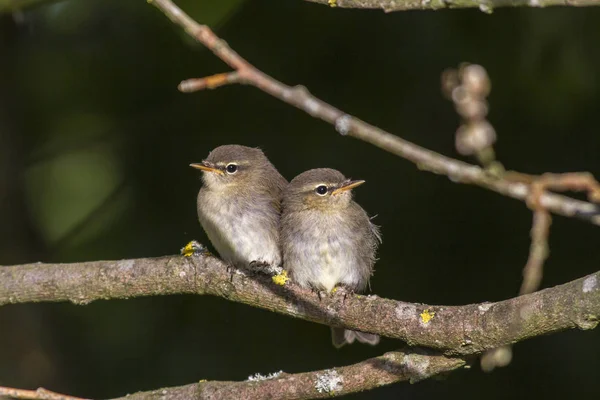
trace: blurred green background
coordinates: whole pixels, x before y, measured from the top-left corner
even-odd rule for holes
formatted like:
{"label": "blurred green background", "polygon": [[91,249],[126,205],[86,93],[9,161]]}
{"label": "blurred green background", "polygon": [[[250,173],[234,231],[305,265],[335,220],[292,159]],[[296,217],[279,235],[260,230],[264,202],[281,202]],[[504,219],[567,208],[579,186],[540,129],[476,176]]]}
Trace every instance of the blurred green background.
{"label": "blurred green background", "polygon": [[[308,168],[332,167],[368,183],[356,191],[356,198],[382,228],[384,240],[371,286],[377,295],[407,301],[451,305],[500,300],[516,295],[528,252],[531,214],[523,204],[475,187],[454,184],[446,178],[419,171],[414,165],[365,143],[339,136],[330,126],[252,88],[238,85],[184,96],[175,89],[181,80],[226,71],[225,65],[185,35],[145,1],[71,0],[0,16],[0,265],[39,261],[63,262],[173,255],[189,240],[208,241],[197,221],[195,202],[200,183],[198,173],[188,167],[218,145],[232,143],[260,146],[288,180]],[[332,9],[298,0],[181,1],[177,3],[200,22],[208,23],[240,53],[274,77],[290,84],[302,84],[327,102],[402,137],[446,155],[457,156],[453,146],[458,117],[439,91],[441,70],[464,61],[485,65],[493,82],[490,118],[498,133],[497,154],[506,167],[532,173],[588,170],[600,177],[598,116],[600,101],[600,8],[503,9],[487,15],[477,10],[393,13]],[[84,397],[113,397],[136,391],[208,380],[242,380],[254,372],[299,372],[348,364],[398,348],[403,343],[387,339],[375,348],[355,344],[338,351],[330,345],[329,328],[210,297],[173,296],[92,303],[84,307],[67,304],[12,305],[0,308],[0,385],[28,388],[41,387]],[[425,398],[474,399],[600,397],[600,330],[584,332],[571,331],[518,343],[511,366],[486,375],[476,368],[414,385],[400,384],[348,397],[354,399]],[[556,285],[598,270],[600,230],[584,222],[555,217],[543,287]]]}

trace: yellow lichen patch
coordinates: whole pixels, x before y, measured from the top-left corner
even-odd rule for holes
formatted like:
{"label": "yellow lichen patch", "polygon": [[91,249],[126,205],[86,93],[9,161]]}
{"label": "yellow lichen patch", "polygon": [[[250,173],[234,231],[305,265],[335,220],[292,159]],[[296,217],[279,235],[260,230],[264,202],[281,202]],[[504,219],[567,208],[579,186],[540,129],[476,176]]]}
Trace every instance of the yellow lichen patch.
{"label": "yellow lichen patch", "polygon": [[186,246],[181,249],[180,252],[182,255],[186,257],[197,256],[207,252],[205,247],[197,241],[194,240],[189,242]]}
{"label": "yellow lichen patch", "polygon": [[199,383],[203,383],[208,381],[205,379],[203,379],[199,381]]}
{"label": "yellow lichen patch", "polygon": [[331,7],[337,7],[337,0],[328,0],[328,5]]}
{"label": "yellow lichen patch", "polygon": [[286,284],[290,279],[287,274],[287,271],[283,270],[281,270],[283,271],[279,274],[272,277],[273,282],[278,285],[282,286]]}
{"label": "yellow lichen patch", "polygon": [[334,287],[331,291],[332,294],[336,293],[338,289],[338,287]]}
{"label": "yellow lichen patch", "polygon": [[421,321],[425,324],[429,323],[434,317],[435,316],[435,312],[430,311],[429,309],[425,309],[420,315],[421,319]]}

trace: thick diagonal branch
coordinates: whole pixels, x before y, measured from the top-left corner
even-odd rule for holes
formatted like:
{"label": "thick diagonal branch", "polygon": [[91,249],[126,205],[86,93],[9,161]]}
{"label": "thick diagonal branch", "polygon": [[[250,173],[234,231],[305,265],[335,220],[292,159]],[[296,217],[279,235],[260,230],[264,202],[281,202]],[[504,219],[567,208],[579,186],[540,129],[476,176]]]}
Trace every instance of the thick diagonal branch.
{"label": "thick diagonal branch", "polygon": [[[456,182],[476,185],[522,201],[528,198],[530,190],[528,184],[500,178],[489,173],[480,167],[450,158],[421,147],[347,114],[312,95],[303,86],[291,87],[278,81],[256,68],[232,49],[207,26],[199,24],[186,14],[170,0],[148,0],[175,23],[184,28],[187,33],[204,45],[218,57],[236,71],[237,75],[215,75],[225,79],[218,79],[218,85],[212,85],[215,76],[182,82],[179,87],[185,91],[191,91],[195,88],[204,88],[220,86],[232,82],[242,82],[253,86],[277,98],[335,126],[336,130],[342,135],[351,136],[372,144],[415,163],[420,169],[447,176]],[[552,213],[583,219],[600,226],[600,208],[594,204],[555,194],[545,193],[540,198],[541,205]]]}
{"label": "thick diagonal branch", "polygon": [[175,256],[170,257],[63,264],[34,264],[4,267],[0,268],[0,305],[15,303],[67,301],[82,305],[98,299],[121,299],[133,297],[186,293],[216,296],[294,317],[328,325],[375,333],[386,337],[400,339],[410,344],[441,350],[447,355],[464,355],[480,353],[486,350],[541,335],[572,328],[591,329],[597,325],[600,314],[600,272],[553,288],[495,303],[486,303],[461,306],[436,306],[408,303],[373,296],[337,295],[323,297],[289,282],[283,286],[277,285],[267,276],[251,276],[238,272],[232,276],[223,262],[211,256],[186,257]]}

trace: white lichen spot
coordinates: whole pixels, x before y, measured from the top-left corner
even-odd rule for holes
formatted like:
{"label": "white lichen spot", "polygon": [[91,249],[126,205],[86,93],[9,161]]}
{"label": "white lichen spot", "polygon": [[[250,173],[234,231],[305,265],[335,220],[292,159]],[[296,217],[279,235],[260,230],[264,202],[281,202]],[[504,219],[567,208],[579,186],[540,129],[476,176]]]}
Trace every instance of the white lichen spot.
{"label": "white lichen spot", "polygon": [[538,0],[530,0],[529,3],[530,6],[535,7],[541,7],[541,2]]}
{"label": "white lichen spot", "polygon": [[182,278],[184,278],[186,276],[186,272],[184,271],[180,271],[179,273],[179,277]]}
{"label": "white lichen spot", "polygon": [[350,124],[353,118],[346,114],[345,114],[335,120],[335,130],[343,136],[346,136],[349,132],[350,128]]}
{"label": "white lichen spot", "polygon": [[583,285],[583,291],[584,293],[588,293],[598,288],[598,282],[597,275],[592,275],[584,280]]}
{"label": "white lichen spot", "polygon": [[339,375],[337,371],[332,369],[333,370],[327,370],[322,374],[318,374],[315,384],[315,389],[320,393],[333,393],[337,391],[341,391],[343,388],[343,376]]}
{"label": "white lichen spot", "polygon": [[248,377],[248,381],[260,381],[272,379],[279,377],[283,372],[281,369],[280,371],[268,374],[266,376],[259,373],[253,374]]}
{"label": "white lichen spot", "polygon": [[118,263],[118,267],[120,270],[125,272],[131,270],[133,267],[135,263],[133,260],[123,260]]}
{"label": "white lichen spot", "polygon": [[485,302],[487,303],[482,303],[482,304],[478,306],[478,309],[482,314],[488,311],[491,307],[493,303],[491,303]]}
{"label": "white lichen spot", "polygon": [[395,309],[395,313],[398,319],[405,320],[410,320],[415,319],[418,313],[417,312],[416,306],[411,304],[405,303],[400,303]]}

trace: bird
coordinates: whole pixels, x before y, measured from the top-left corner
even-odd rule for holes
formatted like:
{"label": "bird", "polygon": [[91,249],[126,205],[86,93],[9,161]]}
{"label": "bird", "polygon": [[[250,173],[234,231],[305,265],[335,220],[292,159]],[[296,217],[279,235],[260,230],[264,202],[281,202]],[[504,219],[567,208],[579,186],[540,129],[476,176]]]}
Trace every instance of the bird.
{"label": "bird", "polygon": [[260,149],[238,145],[222,145],[212,150],[203,162],[190,164],[193,168],[201,170],[203,184],[197,196],[197,210],[200,223],[212,244],[223,260],[232,266],[260,270],[264,272],[275,271],[281,264],[282,260],[279,237],[279,226],[283,191],[288,183]]}
{"label": "bird", "polygon": [[[362,180],[350,180],[337,170],[326,168],[310,169],[295,177],[286,188],[283,198],[283,209],[281,219],[281,240],[283,260],[283,267],[294,281],[300,286],[330,293],[338,285],[354,293],[362,293],[367,289],[376,259],[376,252],[381,239],[379,227],[372,223],[371,219],[362,207],[352,199],[352,190],[366,181]],[[332,327],[332,342],[337,349],[356,340],[376,346],[379,341],[378,335]]]}

